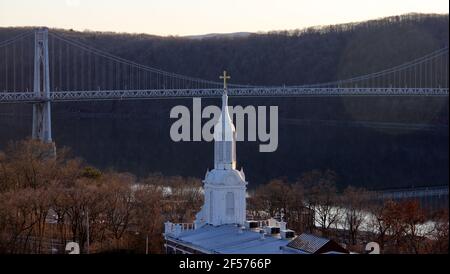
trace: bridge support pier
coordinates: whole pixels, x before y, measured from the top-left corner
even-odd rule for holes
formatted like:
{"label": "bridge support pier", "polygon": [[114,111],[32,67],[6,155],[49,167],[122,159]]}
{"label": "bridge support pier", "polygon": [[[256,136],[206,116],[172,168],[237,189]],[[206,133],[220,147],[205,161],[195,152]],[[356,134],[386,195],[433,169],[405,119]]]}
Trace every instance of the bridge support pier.
{"label": "bridge support pier", "polygon": [[51,108],[49,68],[48,43],[48,28],[38,28],[35,33],[34,71],[34,82],[33,89],[36,98],[40,98],[42,102],[34,103],[33,105],[32,138],[51,145],[51,154],[55,156],[56,154],[56,149],[55,144],[52,140],[51,127]]}

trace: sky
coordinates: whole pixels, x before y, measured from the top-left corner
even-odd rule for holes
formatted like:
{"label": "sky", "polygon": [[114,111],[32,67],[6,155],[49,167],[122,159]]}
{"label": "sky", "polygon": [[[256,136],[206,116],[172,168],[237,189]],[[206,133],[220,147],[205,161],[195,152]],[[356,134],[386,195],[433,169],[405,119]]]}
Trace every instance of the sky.
{"label": "sky", "polygon": [[394,15],[398,15],[412,12],[425,13],[449,13],[449,0],[443,0],[264,0],[108,0],[0,0],[0,26],[46,26],[52,28],[61,28],[79,30],[88,30],[154,34],[159,35],[195,35],[213,33],[248,32],[262,32],[276,30],[289,30],[315,26],[354,22]]}

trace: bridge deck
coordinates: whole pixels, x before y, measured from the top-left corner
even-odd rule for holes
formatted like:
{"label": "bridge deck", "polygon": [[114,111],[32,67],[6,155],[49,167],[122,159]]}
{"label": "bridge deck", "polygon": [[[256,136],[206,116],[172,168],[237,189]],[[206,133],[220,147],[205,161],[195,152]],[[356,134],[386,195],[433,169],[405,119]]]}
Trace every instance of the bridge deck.
{"label": "bridge deck", "polygon": [[[448,88],[316,88],[294,87],[265,87],[263,88],[233,88],[228,90],[230,96],[245,97],[308,97],[331,96],[448,96]],[[220,87],[215,89],[164,89],[142,90],[108,90],[86,91],[51,91],[49,100],[54,102],[65,101],[119,100],[142,99],[173,98],[206,97],[217,97],[221,95],[223,91]],[[36,96],[33,92],[0,92],[0,103],[41,102],[45,100]]]}
{"label": "bridge deck", "polygon": [[377,199],[387,199],[385,200],[394,199],[417,198],[436,196],[449,196],[449,186],[436,186],[434,187],[427,187],[408,189],[400,189],[380,191],[375,192],[374,195]]}

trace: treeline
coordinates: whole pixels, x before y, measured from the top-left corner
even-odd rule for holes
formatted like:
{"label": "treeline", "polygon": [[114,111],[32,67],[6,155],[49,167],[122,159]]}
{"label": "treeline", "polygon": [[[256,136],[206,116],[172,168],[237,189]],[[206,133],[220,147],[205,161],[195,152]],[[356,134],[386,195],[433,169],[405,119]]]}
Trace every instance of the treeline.
{"label": "treeline", "polygon": [[[193,178],[169,177],[156,173],[138,181],[132,174],[98,170],[73,157],[67,149],[59,149],[56,158],[50,152],[51,146],[32,140],[11,143],[6,152],[0,152],[0,253],[64,253],[65,243],[73,241],[79,243],[82,253],[122,252],[135,253],[163,253],[163,225],[166,220],[176,223],[192,223],[203,202],[203,195],[200,180]],[[433,211],[425,210],[417,201],[389,202],[380,203],[372,199],[373,194],[362,188],[349,187],[339,191],[335,184],[337,175],[331,170],[321,171],[315,170],[304,173],[296,182],[288,182],[284,179],[273,180],[249,193],[247,204],[248,219],[266,220],[271,217],[283,218],[297,234],[307,232],[325,236],[344,244],[352,251],[363,252],[365,244],[372,241],[379,242],[382,253],[448,253],[448,210]]]}
{"label": "treeline", "polygon": [[138,182],[131,174],[117,173],[113,171],[102,172],[85,164],[79,159],[70,156],[69,150],[59,150],[57,158],[50,155],[51,146],[32,140],[11,143],[5,153],[0,152],[0,253],[65,253],[65,243],[73,241],[78,243],[82,253],[89,253],[110,252],[139,252],[162,253],[162,224],[168,220],[175,222],[191,222],[195,213],[199,210],[203,197],[198,180],[178,177],[163,177],[156,174]]}
{"label": "treeline", "polygon": [[176,73],[217,81],[219,73],[225,69],[232,74],[232,83],[263,85],[287,85],[319,83],[361,75],[398,65],[448,45],[448,15],[433,15],[409,14],[359,23],[325,26],[292,31],[282,31],[252,34],[246,37],[218,36],[201,39],[193,39],[181,37],[154,37],[150,36],[92,32],[81,33],[64,31],[64,34],[127,59]]}
{"label": "treeline", "polygon": [[328,169],[324,171],[314,170],[304,174],[294,182],[288,182],[284,179],[275,179],[259,187],[251,193],[248,202],[249,214],[255,219],[264,219],[274,216],[281,218],[287,222],[289,228],[294,230],[298,234],[305,232],[315,234],[334,239],[339,243],[344,244],[349,250],[363,254],[366,243],[374,241],[379,244],[382,253],[402,254],[407,253],[417,254],[438,253],[448,253],[448,235],[449,231],[448,210],[443,209],[433,210],[422,208],[418,200],[384,201],[377,200],[375,194],[363,188],[357,188],[350,186],[340,192],[336,186],[336,174]]}

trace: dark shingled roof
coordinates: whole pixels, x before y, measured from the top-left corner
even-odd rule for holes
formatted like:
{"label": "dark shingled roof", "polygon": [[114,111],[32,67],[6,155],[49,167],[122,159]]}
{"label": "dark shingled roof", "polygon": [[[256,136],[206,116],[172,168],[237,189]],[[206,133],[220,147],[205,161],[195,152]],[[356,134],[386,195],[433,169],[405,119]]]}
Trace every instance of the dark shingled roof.
{"label": "dark shingled roof", "polygon": [[330,240],[325,238],[319,237],[311,234],[303,233],[290,242],[287,246],[296,249],[302,250],[311,253],[315,253],[321,248],[329,242]]}

